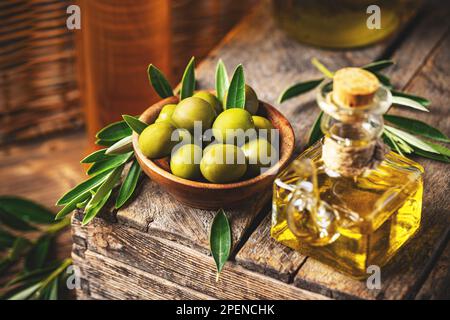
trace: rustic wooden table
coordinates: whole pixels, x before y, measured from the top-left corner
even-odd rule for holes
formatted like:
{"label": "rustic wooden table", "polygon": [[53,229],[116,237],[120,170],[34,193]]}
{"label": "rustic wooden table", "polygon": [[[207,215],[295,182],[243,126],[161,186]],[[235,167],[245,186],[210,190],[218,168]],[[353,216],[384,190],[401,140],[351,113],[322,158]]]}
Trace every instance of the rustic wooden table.
{"label": "rustic wooden table", "polygon": [[[78,293],[79,299],[216,299],[325,299],[329,298],[394,299],[416,298],[421,299],[449,298],[450,275],[448,266],[450,257],[449,228],[450,207],[448,166],[442,163],[420,159],[426,170],[422,225],[420,231],[382,271],[381,289],[368,289],[365,282],[354,280],[335,271],[274,241],[269,235],[270,221],[270,190],[249,202],[245,208],[226,212],[231,221],[233,238],[232,260],[225,267],[218,282],[216,282],[215,266],[208,247],[208,232],[215,212],[193,209],[182,205],[147,178],[143,179],[137,198],[125,208],[118,211],[107,211],[85,228],[80,226],[81,212],[75,213],[73,219],[73,257],[82,277],[82,286]],[[215,62],[221,57],[230,69],[243,62],[248,83],[255,88],[262,100],[274,103],[278,95],[285,87],[298,81],[317,77],[318,73],[310,64],[311,57],[316,57],[332,69],[351,65],[359,66],[380,58],[392,58],[398,63],[390,72],[393,82],[400,88],[432,99],[431,113],[420,113],[421,119],[442,129],[446,134],[450,133],[449,95],[450,71],[449,53],[450,45],[450,6],[444,3],[424,8],[397,37],[369,48],[351,51],[331,51],[316,49],[296,43],[290,39],[274,25],[267,3],[263,3],[238,25],[196,70],[201,88],[213,88]],[[278,106],[294,126],[298,141],[297,152],[300,152],[309,128],[318,111],[311,93]],[[414,117],[416,112],[397,108],[395,112]]]}

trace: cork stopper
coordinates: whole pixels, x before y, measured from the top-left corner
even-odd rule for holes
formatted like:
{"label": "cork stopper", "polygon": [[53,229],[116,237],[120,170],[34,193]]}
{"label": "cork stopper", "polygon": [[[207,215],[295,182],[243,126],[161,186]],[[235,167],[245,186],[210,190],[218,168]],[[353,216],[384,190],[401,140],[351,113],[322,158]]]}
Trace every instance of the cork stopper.
{"label": "cork stopper", "polygon": [[380,84],[376,76],[370,72],[363,69],[350,67],[338,70],[334,75],[333,80],[333,88],[332,99],[338,104],[345,107],[359,107],[371,104],[374,96],[380,85]]}

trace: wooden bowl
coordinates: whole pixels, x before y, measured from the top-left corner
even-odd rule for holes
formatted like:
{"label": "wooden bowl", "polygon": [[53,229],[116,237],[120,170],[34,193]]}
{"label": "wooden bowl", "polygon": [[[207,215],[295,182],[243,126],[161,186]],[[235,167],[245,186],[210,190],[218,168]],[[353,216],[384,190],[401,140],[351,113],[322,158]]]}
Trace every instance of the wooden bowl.
{"label": "wooden bowl", "polygon": [[[278,173],[286,167],[294,151],[295,139],[293,130],[288,120],[277,110],[272,106],[264,102],[260,102],[259,110],[258,114],[268,118],[279,132],[280,140],[280,150],[279,161],[273,166],[263,173],[253,178],[246,180],[232,183],[222,184],[188,180],[173,175],[170,171],[169,158],[165,158],[156,160],[151,160],[144,156],[141,151],[138,144],[138,134],[133,133],[133,146],[136,157],[142,169],[150,178],[164,189],[175,198],[181,202],[189,206],[202,209],[209,209],[230,208],[242,205],[251,197],[261,192],[265,192],[271,189],[273,181]],[[175,104],[179,102],[179,98],[174,96],[162,100],[151,106],[140,116],[140,120],[150,124],[154,122],[163,106],[170,104]]]}

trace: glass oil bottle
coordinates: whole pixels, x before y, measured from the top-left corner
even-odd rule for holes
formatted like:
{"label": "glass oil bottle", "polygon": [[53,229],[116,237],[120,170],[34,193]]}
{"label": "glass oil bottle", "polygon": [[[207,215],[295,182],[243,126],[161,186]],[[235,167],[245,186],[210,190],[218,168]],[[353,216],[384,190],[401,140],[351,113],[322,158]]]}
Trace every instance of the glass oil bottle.
{"label": "glass oil bottle", "polygon": [[383,128],[383,115],[390,106],[392,97],[390,91],[379,85],[378,80],[369,72],[355,68],[345,68],[336,72],[333,81],[321,84],[317,97],[318,104],[324,113],[321,124],[325,137],[305,151],[286,169],[278,176],[273,185],[273,206],[271,236],[278,241],[356,278],[367,278],[367,268],[371,265],[383,266],[419,228],[421,219],[423,183],[422,179],[423,169],[419,164],[389,150],[380,140]]}

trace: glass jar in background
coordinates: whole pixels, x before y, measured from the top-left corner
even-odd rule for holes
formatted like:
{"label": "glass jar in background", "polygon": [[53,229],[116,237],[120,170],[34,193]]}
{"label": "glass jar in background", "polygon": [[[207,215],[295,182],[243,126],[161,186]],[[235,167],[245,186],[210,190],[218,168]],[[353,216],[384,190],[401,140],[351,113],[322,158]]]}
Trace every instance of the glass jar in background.
{"label": "glass jar in background", "polygon": [[85,110],[88,135],[92,146],[97,131],[109,123],[120,120],[122,114],[139,115],[151,104],[157,101],[158,97],[150,86],[146,72],[148,65],[152,63],[162,70],[174,87],[181,79],[183,71],[191,56],[195,55],[198,61],[208,53],[223,37],[226,33],[256,1],[251,0],[83,0],[78,0],[81,10],[82,29],[76,31],[77,39],[76,45],[78,65],[79,83],[82,100]]}
{"label": "glass jar in background", "polygon": [[169,58],[170,43],[169,24],[169,10],[165,0],[78,0],[81,10],[81,30],[77,30],[77,51],[79,78],[79,83],[89,139],[93,143],[96,132],[109,123],[119,120],[122,114],[140,114],[152,100],[156,99],[156,94],[150,89],[146,73],[146,68],[151,61],[165,72],[170,71]]}
{"label": "glass jar in background", "polygon": [[[405,21],[415,13],[421,2],[420,0],[272,0],[275,17],[279,25],[291,36],[301,42],[325,48],[351,48],[369,45],[386,38],[399,28]],[[379,5],[381,16],[381,29],[368,29],[367,20],[371,14],[366,12],[369,5]]]}

